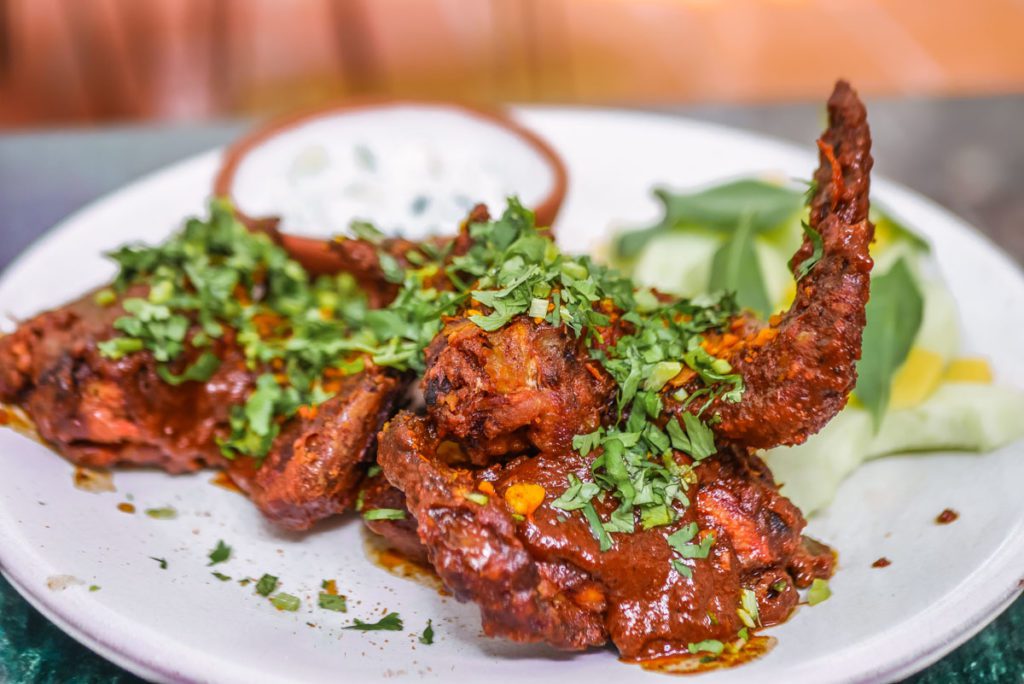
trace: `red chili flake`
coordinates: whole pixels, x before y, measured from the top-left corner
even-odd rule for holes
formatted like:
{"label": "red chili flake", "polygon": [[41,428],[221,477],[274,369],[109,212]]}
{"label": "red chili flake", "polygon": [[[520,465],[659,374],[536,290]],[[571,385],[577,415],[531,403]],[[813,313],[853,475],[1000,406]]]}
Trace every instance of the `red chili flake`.
{"label": "red chili flake", "polygon": [[938,524],[949,524],[955,521],[959,518],[959,513],[952,509],[945,509],[936,517],[935,522]]}
{"label": "red chili flake", "polygon": [[831,205],[832,209],[835,210],[841,197],[845,193],[844,180],[842,168],[835,155],[834,147],[822,139],[818,139],[817,144],[821,153],[830,164],[832,172],[832,180]]}
{"label": "red chili flake", "polygon": [[891,565],[891,561],[885,557],[881,557],[872,563],[872,568],[883,568]]}

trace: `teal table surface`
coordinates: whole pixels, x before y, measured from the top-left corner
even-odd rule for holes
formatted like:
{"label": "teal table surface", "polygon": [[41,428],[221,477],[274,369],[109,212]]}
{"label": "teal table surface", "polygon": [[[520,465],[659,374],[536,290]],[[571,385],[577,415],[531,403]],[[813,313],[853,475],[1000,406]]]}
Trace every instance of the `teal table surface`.
{"label": "teal table surface", "polygon": [[[930,196],[979,227],[1018,260],[1024,260],[1024,194],[1019,189],[1024,173],[1024,96],[960,100],[888,100],[868,103],[875,140],[877,172]],[[231,140],[246,127],[241,121],[186,126],[122,127],[76,131],[25,132],[0,135],[0,269],[7,265],[53,224],[82,205],[158,167]],[[26,603],[7,582],[0,577],[0,682],[104,683],[138,682],[137,678],[97,656],[60,631]],[[1024,682],[1024,601],[1019,600],[987,628],[945,658],[908,680],[919,684]],[[673,109],[669,112],[765,132],[805,144],[814,139],[821,120],[819,107],[811,103],[753,107],[692,107]]]}

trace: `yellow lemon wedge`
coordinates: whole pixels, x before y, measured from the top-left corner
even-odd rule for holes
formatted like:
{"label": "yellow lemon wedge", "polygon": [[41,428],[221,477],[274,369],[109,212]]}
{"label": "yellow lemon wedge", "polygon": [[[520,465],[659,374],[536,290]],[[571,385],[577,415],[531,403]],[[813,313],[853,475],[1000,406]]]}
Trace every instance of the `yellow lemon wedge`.
{"label": "yellow lemon wedge", "polygon": [[911,350],[906,360],[897,373],[893,381],[889,406],[890,410],[908,408],[920,404],[934,391],[942,379],[946,364],[944,359],[940,354],[924,348],[915,346]]}
{"label": "yellow lemon wedge", "polygon": [[875,255],[886,250],[890,246],[894,239],[894,231],[891,222],[886,218],[879,218],[875,223],[874,241],[870,246],[871,255]]}
{"label": "yellow lemon wedge", "polygon": [[785,289],[780,302],[774,313],[781,313],[790,308],[796,296],[796,282],[792,281]]}
{"label": "yellow lemon wedge", "polygon": [[993,380],[993,372],[986,359],[966,357],[953,360],[947,367],[943,380],[947,382],[991,384]]}

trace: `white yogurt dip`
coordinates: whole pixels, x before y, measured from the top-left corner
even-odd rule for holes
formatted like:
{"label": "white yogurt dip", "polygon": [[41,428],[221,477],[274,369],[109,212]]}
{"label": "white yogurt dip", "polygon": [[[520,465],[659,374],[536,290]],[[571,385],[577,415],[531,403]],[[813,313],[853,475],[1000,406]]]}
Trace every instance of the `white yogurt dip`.
{"label": "white yogurt dip", "polygon": [[554,173],[540,153],[510,131],[494,122],[443,106],[397,104],[328,114],[283,130],[249,150],[237,168],[233,188],[236,205],[249,216],[281,216],[281,231],[310,237],[327,238],[344,232],[353,220],[369,221],[386,233],[418,239],[430,234],[452,234],[473,205],[480,201],[499,214],[508,195],[518,195],[526,206],[535,206],[546,197],[555,182]]}

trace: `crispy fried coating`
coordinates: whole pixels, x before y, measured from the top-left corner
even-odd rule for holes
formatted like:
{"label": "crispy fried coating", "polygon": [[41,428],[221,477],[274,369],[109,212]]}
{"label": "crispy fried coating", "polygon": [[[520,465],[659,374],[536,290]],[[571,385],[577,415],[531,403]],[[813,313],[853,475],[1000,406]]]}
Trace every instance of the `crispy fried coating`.
{"label": "crispy fried coating", "polygon": [[[766,328],[738,320],[736,328],[742,339],[723,354],[743,377],[746,390],[738,405],[719,400],[710,410],[722,417],[714,429],[723,440],[756,448],[801,444],[843,408],[856,382],[856,363],[860,357],[872,259],[868,251],[875,229],[868,219],[869,173],[873,163],[870,153],[871,140],[864,106],[848,83],[840,80],[828,102],[829,127],[819,141],[820,165],[814,176],[816,190],[811,203],[810,227],[820,233],[824,247],[821,259],[797,285],[797,295],[790,309]],[[790,262],[794,272],[813,254],[813,244],[809,235]]]}
{"label": "crispy fried coating", "polygon": [[616,388],[614,381],[588,355],[581,341],[570,337],[564,329],[519,317],[495,332],[486,332],[464,317],[449,322],[427,350],[428,369],[423,380],[424,399],[439,430],[464,444],[465,457],[476,464],[486,464],[492,457],[523,452],[532,447],[553,451],[569,449],[573,436],[595,430],[610,411]]}
{"label": "crispy fried coating", "polygon": [[346,377],[333,397],[317,407],[313,415],[297,416],[286,423],[263,462],[253,473],[242,460],[229,466],[228,472],[249,495],[263,514],[278,525],[293,530],[307,530],[319,521],[350,509],[355,501],[358,488],[367,467],[375,458],[377,433],[394,412],[408,385],[408,380],[394,373],[373,369]]}
{"label": "crispy fried coating", "polygon": [[[718,399],[704,411],[721,417],[711,426],[719,440],[756,449],[798,444],[823,427],[844,406],[856,380],[872,261],[868,251],[874,228],[867,219],[871,142],[864,107],[848,84],[839,81],[829,103],[830,125],[820,141],[821,165],[814,176],[817,189],[812,201],[810,226],[823,238],[821,258],[797,284],[797,295],[789,311],[764,325],[745,312],[733,320],[724,332],[708,335],[709,351],[729,361],[743,379],[745,390],[739,403]],[[440,431],[466,443],[470,459],[478,462],[531,447],[556,451],[567,447],[573,435],[589,432],[614,417],[610,409],[617,387],[601,366],[592,360],[585,346],[564,330],[522,315],[495,332],[484,332],[463,318],[449,321],[428,350],[428,368],[423,384],[428,410]],[[671,395],[682,385],[692,393],[701,387],[701,380],[693,373],[666,388],[663,399],[670,413],[684,409]],[[809,235],[791,261],[794,274],[813,253],[813,243]],[[629,331],[628,324],[615,323],[600,332],[608,344]],[[686,410],[703,409],[703,402],[693,402]]]}
{"label": "crispy fried coating", "polygon": [[[120,302],[101,307],[91,295],[23,322],[12,334],[0,338],[0,401],[21,406],[34,423],[38,434],[67,459],[83,466],[102,467],[126,464],[158,467],[174,474],[224,464],[216,439],[228,436],[230,408],[242,402],[253,387],[253,373],[247,369],[241,352],[226,338],[215,347],[222,364],[206,383],[187,382],[175,387],[164,382],[156,372],[157,364],[149,353],[132,354],[116,361],[100,354],[97,343],[114,335],[113,321],[125,314]],[[173,371],[180,372],[192,361],[185,357]],[[129,290],[127,296],[137,296],[139,291]]]}

